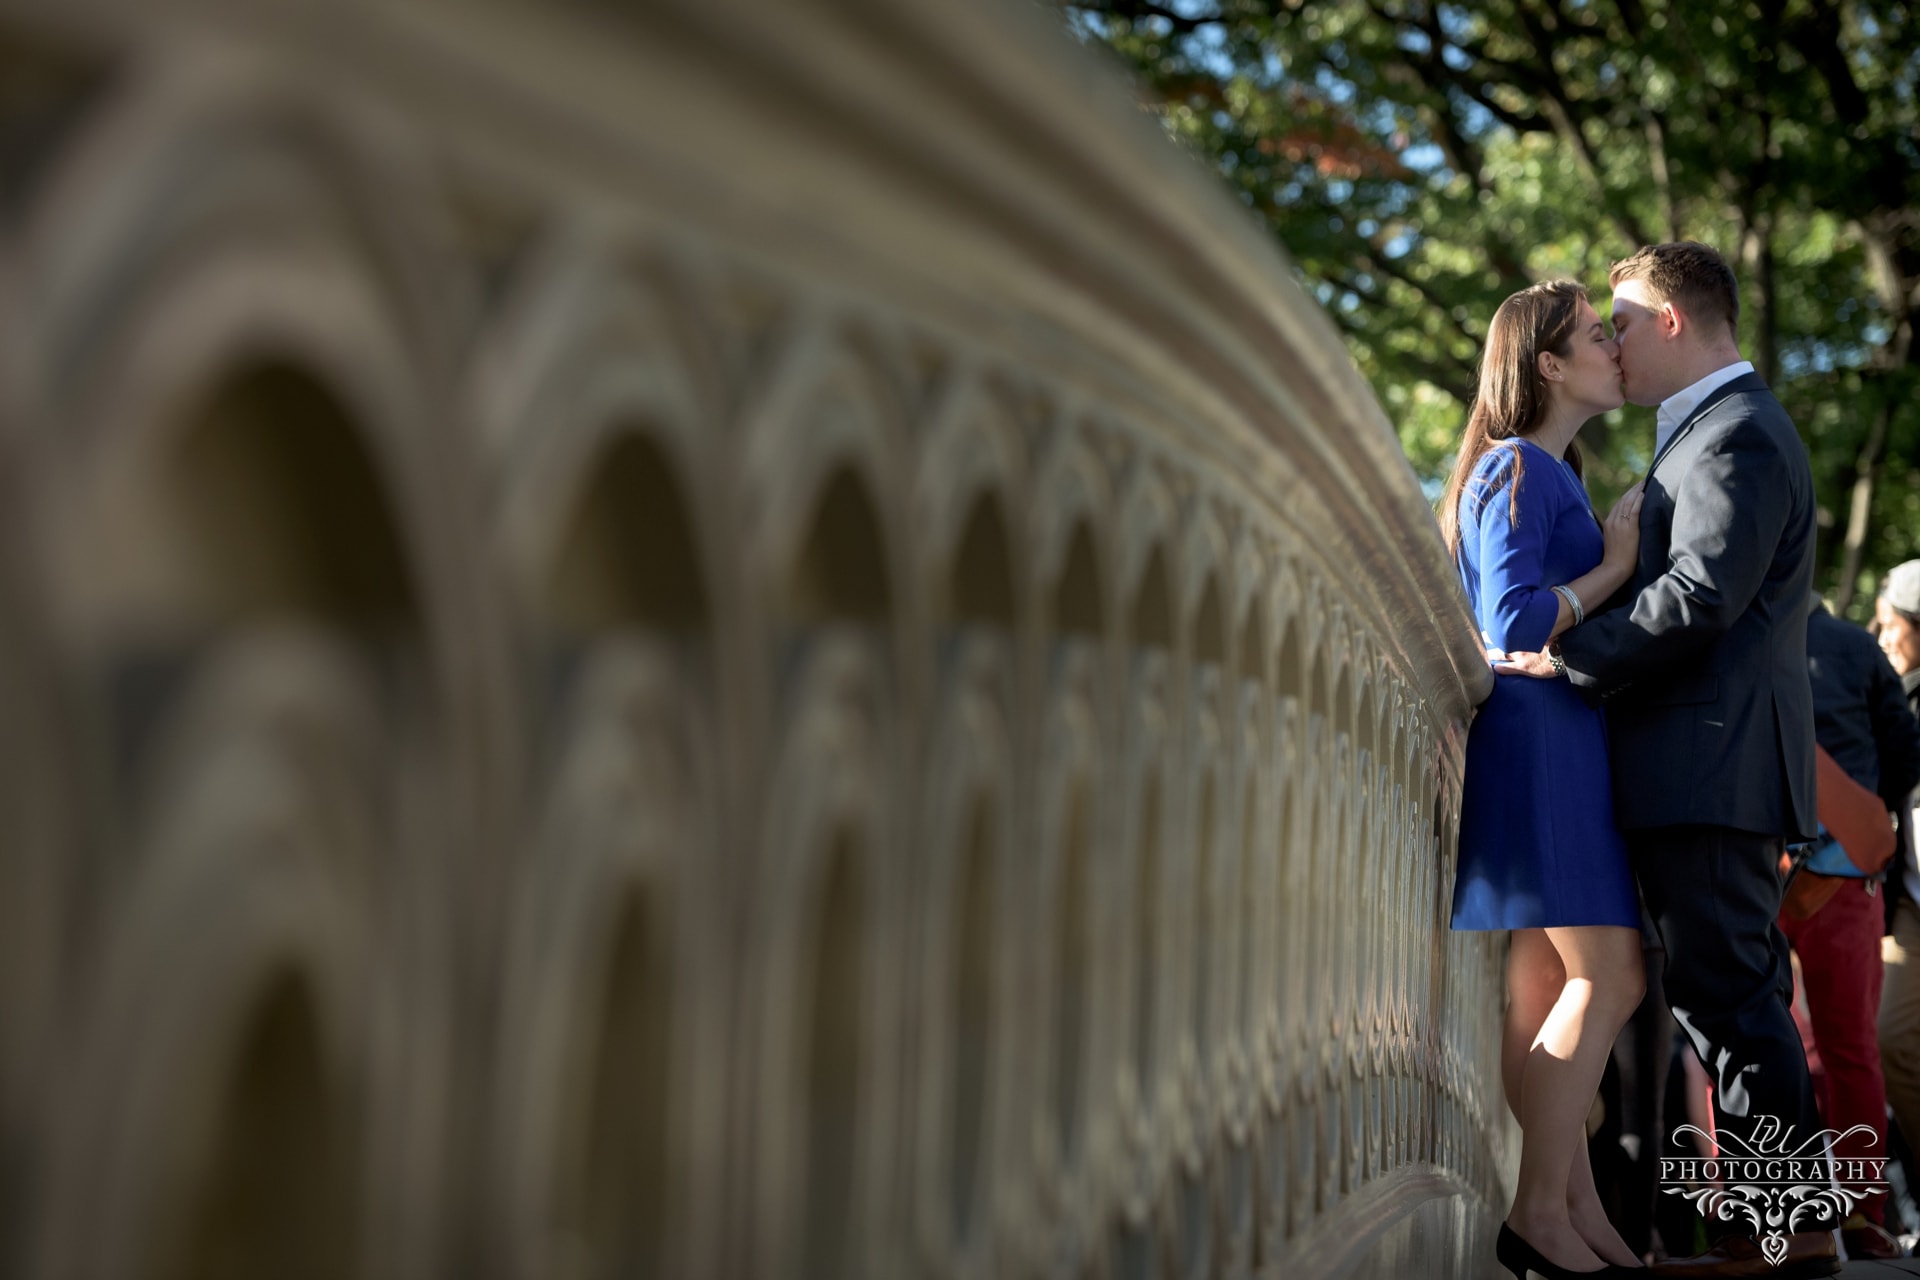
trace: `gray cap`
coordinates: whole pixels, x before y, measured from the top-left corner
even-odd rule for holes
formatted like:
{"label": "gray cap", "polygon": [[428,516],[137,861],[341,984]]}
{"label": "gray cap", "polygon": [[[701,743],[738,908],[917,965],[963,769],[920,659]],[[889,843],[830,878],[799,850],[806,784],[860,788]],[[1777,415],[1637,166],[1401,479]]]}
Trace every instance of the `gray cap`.
{"label": "gray cap", "polygon": [[1909,560],[1891,570],[1880,594],[1894,608],[1906,614],[1920,615],[1920,560]]}

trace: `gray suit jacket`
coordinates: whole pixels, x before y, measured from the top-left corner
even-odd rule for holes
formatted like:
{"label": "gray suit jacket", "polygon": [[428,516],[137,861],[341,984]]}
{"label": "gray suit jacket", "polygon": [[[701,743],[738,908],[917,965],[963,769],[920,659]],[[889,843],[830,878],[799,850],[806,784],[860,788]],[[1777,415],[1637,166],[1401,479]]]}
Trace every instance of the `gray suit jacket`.
{"label": "gray suit jacket", "polygon": [[1806,634],[1815,537],[1815,503],[1807,453],[1788,415],[1760,377],[1749,373],[1716,389],[1676,431],[1648,471],[1636,575],[1606,611],[1562,635],[1560,647],[1571,681],[1607,707],[1617,819],[1624,831],[1678,824],[1709,824],[1800,840],[1816,834],[1814,720],[1806,654]]}

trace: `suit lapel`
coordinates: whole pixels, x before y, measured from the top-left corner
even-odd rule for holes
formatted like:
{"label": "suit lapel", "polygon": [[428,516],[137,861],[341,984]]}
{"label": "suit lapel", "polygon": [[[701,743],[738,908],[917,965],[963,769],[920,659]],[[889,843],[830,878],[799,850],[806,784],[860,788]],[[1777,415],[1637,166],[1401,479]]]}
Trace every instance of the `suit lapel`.
{"label": "suit lapel", "polygon": [[1656,455],[1646,472],[1649,477],[1679,440],[1708,412],[1729,396],[1737,393],[1765,389],[1766,381],[1756,372],[1738,376],[1714,389],[1676,429]]}

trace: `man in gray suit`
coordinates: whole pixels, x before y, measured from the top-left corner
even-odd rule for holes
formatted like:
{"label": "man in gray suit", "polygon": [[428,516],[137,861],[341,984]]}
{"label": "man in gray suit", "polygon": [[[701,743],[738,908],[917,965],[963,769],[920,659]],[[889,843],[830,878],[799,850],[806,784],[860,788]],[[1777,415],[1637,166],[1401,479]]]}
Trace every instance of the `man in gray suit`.
{"label": "man in gray suit", "polygon": [[[1664,943],[1666,998],[1715,1083],[1716,1121],[1724,1148],[1751,1142],[1763,1116],[1793,1127],[1795,1147],[1820,1128],[1801,1043],[1790,1013],[1791,981],[1787,945],[1774,923],[1782,898],[1777,869],[1784,844],[1815,835],[1814,723],[1805,647],[1815,536],[1815,503],[1808,459],[1792,421],[1736,345],[1737,283],[1721,255],[1705,245],[1683,242],[1645,247],[1612,268],[1613,316],[1627,401],[1658,408],[1656,453],[1646,477],[1636,575],[1606,610],[1565,633],[1546,659],[1524,654],[1514,666],[1531,674],[1559,671],[1607,707],[1616,811],[1649,915]],[[1661,1275],[1829,1275],[1838,1267],[1830,1234],[1802,1232],[1777,1270],[1754,1238],[1730,1238],[1700,1258],[1662,1264]]]}

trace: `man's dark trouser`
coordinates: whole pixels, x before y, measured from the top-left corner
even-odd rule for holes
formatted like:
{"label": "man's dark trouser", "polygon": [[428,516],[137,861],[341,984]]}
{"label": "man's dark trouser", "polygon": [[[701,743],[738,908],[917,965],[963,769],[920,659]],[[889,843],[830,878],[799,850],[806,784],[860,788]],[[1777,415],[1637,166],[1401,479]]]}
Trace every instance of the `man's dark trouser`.
{"label": "man's dark trouser", "polygon": [[1667,1002],[1714,1081],[1716,1124],[1724,1151],[1737,1136],[1736,1151],[1748,1146],[1758,1117],[1769,1116],[1792,1128],[1791,1151],[1821,1129],[1803,1048],[1790,1009],[1792,982],[1788,945],[1774,922],[1782,901],[1778,867],[1782,839],[1720,827],[1691,824],[1626,832],[1629,855],[1649,914],[1666,950],[1664,981]]}

